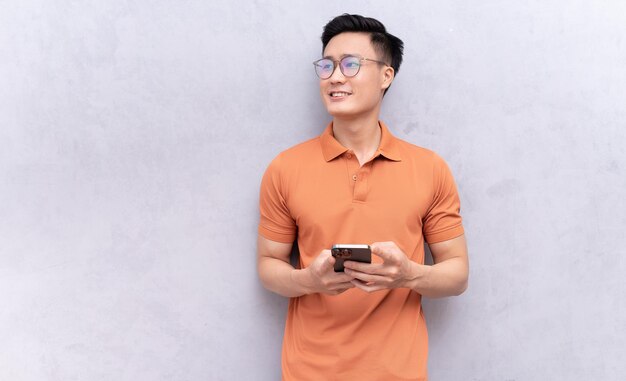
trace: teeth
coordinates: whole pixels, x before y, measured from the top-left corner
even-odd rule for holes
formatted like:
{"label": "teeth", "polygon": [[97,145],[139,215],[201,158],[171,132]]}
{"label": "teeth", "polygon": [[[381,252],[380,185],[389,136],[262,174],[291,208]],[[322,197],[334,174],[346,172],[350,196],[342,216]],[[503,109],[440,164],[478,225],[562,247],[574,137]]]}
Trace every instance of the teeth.
{"label": "teeth", "polygon": [[331,92],[331,97],[335,97],[346,96],[350,95],[349,93],[345,92]]}

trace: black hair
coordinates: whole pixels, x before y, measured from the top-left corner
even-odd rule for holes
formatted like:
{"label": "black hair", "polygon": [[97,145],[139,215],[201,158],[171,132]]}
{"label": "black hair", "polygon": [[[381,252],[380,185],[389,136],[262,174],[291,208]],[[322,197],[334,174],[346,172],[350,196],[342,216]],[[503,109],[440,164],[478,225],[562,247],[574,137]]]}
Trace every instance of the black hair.
{"label": "black hair", "polygon": [[[379,59],[389,64],[394,70],[394,74],[397,75],[402,61],[404,45],[402,40],[387,32],[385,26],[379,21],[373,18],[366,17],[359,15],[351,15],[346,13],[334,18],[325,25],[321,38],[323,46],[321,51],[323,52],[331,39],[340,33],[349,32],[362,32],[370,34],[371,42],[376,52],[379,56]],[[387,92],[388,88],[384,91]]]}

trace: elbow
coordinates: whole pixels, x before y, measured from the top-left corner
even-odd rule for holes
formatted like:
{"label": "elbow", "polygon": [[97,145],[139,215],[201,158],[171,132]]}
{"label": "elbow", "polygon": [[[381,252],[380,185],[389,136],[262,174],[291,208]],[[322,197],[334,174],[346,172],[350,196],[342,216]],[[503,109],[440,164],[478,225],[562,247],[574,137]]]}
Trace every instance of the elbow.
{"label": "elbow", "polygon": [[465,292],[467,290],[468,286],[468,279],[466,278],[460,282],[459,283],[456,288],[454,294],[454,296],[459,296]]}
{"label": "elbow", "polygon": [[455,291],[455,296],[459,296],[465,292],[468,288],[469,284],[468,279],[469,281],[469,266],[466,264],[464,269],[457,274],[458,278],[457,279]]}
{"label": "elbow", "polygon": [[273,286],[272,288],[272,283],[267,279],[261,276],[259,276],[259,281],[263,288],[267,290],[267,291],[276,292],[276,291]]}
{"label": "elbow", "polygon": [[266,289],[270,290],[267,278],[264,264],[262,259],[257,260],[257,277],[262,286]]}
{"label": "elbow", "polygon": [[268,289],[268,285],[262,276],[261,273],[257,273],[258,277],[257,277],[259,282],[263,288]]}

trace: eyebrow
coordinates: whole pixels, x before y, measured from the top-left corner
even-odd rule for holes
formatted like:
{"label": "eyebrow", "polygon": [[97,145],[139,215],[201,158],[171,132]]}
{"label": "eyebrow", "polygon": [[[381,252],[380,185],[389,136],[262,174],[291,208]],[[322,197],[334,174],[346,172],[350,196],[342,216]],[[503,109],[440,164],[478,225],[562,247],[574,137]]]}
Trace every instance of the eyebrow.
{"label": "eyebrow", "polygon": [[[351,56],[362,57],[360,54],[352,53],[341,54],[340,59],[341,59],[347,56]],[[327,55],[321,58],[328,59],[334,59],[334,57],[329,55]]]}

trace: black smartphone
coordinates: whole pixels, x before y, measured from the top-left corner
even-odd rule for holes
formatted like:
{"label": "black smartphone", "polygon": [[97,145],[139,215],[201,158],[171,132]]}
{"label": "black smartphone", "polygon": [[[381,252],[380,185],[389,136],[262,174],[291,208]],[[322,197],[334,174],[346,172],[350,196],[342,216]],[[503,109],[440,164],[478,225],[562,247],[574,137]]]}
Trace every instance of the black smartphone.
{"label": "black smartphone", "polygon": [[332,255],[336,260],[334,266],[334,272],[344,272],[344,260],[351,260],[366,263],[371,263],[371,249],[369,245],[357,244],[334,244],[331,250]]}

